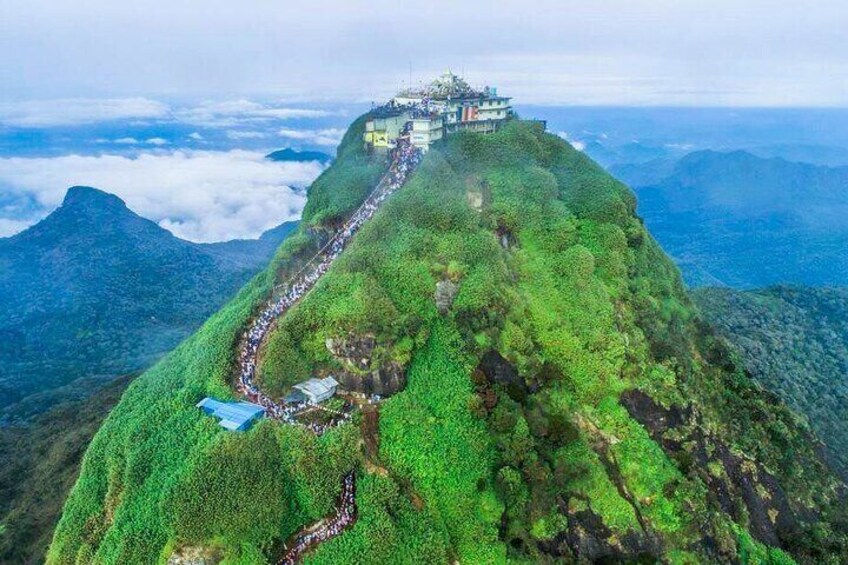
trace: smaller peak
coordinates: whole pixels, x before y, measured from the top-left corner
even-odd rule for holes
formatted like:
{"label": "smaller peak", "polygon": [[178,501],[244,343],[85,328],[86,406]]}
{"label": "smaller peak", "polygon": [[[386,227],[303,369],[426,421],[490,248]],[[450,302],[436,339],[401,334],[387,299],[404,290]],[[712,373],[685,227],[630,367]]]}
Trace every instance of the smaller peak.
{"label": "smaller peak", "polygon": [[283,148],[285,149],[277,150],[265,156],[267,159],[280,162],[302,162],[317,161],[322,164],[326,164],[332,160],[332,156],[328,154],[318,151],[301,151],[290,148]]}
{"label": "smaller peak", "polygon": [[117,196],[93,187],[85,186],[73,186],[68,189],[62,204],[65,207],[88,206],[105,206],[126,208],[125,202]]}

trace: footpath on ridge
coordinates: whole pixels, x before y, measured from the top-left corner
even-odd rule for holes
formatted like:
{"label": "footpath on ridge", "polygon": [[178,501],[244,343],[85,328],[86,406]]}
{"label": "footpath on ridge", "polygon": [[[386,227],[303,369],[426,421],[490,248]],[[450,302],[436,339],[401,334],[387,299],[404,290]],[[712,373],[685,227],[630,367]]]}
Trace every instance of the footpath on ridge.
{"label": "footpath on ridge", "polygon": [[[282,293],[278,298],[272,297],[253,320],[239,345],[238,365],[239,371],[235,389],[250,401],[265,408],[266,416],[286,424],[302,426],[319,435],[331,426],[346,420],[349,415],[330,424],[319,426],[306,426],[295,419],[296,414],[307,406],[301,402],[293,403],[273,399],[259,388],[254,381],[260,348],[275,321],[311,290],[341,254],[356,233],[376,212],[384,201],[404,184],[420,161],[422,153],[405,140],[399,140],[397,148],[392,152],[389,169],[372,192],[349,219],[311,259],[293,276],[273,289]],[[305,553],[319,544],[340,534],[355,522],[356,514],[354,473],[350,472],[343,477],[341,495],[333,515],[302,529],[277,563],[281,565],[292,565]]]}

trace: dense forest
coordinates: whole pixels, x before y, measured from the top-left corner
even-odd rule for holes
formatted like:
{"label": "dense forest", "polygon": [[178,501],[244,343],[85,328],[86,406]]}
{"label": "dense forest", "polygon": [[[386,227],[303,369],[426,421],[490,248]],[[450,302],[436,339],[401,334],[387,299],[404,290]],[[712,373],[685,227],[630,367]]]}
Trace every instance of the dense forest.
{"label": "dense forest", "polygon": [[193,406],[202,396],[231,397],[236,341],[275,283],[286,279],[369,193],[385,168],[383,159],[363,153],[361,118],[352,125],[332,166],[311,186],[301,228],[281,246],[272,263],[188,340],[131,385],[91,443],[49,550],[48,563],[157,563],[186,548],[202,548],[232,563],[273,563],[289,535],[331,512],[345,472],[356,472],[358,517],[354,528],[307,555],[306,563],[519,563],[585,560],[662,560],[667,562],[838,563],[848,559],[844,487],[817,456],[815,438],[781,402],[757,387],[723,342],[697,317],[677,270],[636,218],[634,194],[581,153],[534,123],[515,120],[494,135],[457,134],[432,149],[406,186],[388,200],[311,292],[280,321],[265,347],[259,374],[264,388],[279,393],[303,376],[359,372],[327,344],[373,340],[367,369],[402,373],[405,386],[380,405],[376,429],[359,417],[319,437],[303,429],[265,420],[245,434],[227,433]]}
{"label": "dense forest", "polygon": [[179,239],[155,223],[131,212],[120,198],[90,187],[71,187],[62,205],[45,219],[13,237],[0,238],[0,338],[0,424],[19,425],[58,402],[84,398],[116,376],[145,369],[185,338],[265,265],[285,237],[298,225],[292,221],[267,232],[260,239],[200,244]]}
{"label": "dense forest", "polygon": [[776,393],[789,405],[807,418],[811,426],[828,446],[833,463],[848,481],[848,357],[848,288],[775,287],[762,290],[741,292],[728,289],[698,289],[692,295],[706,318],[736,347],[750,373],[767,389]]}
{"label": "dense forest", "polygon": [[33,564],[43,563],[48,546],[66,498],[77,477],[83,455],[89,443],[110,410],[117,402],[131,380],[131,375],[113,380],[88,399],[64,402],[36,418],[29,425],[20,427],[0,427],[0,554],[0,563]]}

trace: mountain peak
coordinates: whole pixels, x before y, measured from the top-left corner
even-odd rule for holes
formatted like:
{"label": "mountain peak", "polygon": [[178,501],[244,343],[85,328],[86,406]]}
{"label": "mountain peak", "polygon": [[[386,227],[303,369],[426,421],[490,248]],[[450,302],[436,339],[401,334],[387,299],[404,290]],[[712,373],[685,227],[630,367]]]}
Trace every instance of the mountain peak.
{"label": "mountain peak", "polygon": [[333,160],[332,155],[318,151],[300,151],[289,148],[273,151],[265,157],[271,161],[284,162],[303,162],[316,161],[322,164],[326,164]]}
{"label": "mountain peak", "polygon": [[85,186],[73,186],[68,189],[62,204],[63,207],[72,207],[101,208],[108,207],[118,209],[127,209],[126,203],[119,197],[96,188]]}

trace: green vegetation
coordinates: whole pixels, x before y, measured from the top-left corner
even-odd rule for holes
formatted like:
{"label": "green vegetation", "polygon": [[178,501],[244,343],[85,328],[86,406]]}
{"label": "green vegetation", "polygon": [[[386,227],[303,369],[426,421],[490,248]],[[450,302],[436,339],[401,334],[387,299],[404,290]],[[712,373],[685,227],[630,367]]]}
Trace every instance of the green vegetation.
{"label": "green vegetation", "polygon": [[153,222],[136,215],[117,197],[89,187],[70,188],[62,206],[36,225],[12,237],[0,239],[0,381],[0,422],[18,424],[66,399],[83,399],[118,375],[144,370],[194,331],[268,261],[296,223],[290,222],[264,233],[261,239],[200,245],[179,239]]}
{"label": "green vegetation", "polygon": [[810,286],[848,285],[848,259],[843,251],[848,241],[848,228],[844,220],[848,212],[848,194],[845,189],[848,167],[827,167],[778,158],[763,158],[745,151],[721,152],[705,150],[690,153],[675,162],[662,160],[629,167],[615,167],[616,173],[633,180],[639,200],[639,212],[664,249],[676,259],[689,286],[724,286],[747,289],[787,283]]}
{"label": "green vegetation", "polygon": [[124,377],[114,381],[88,400],[62,403],[36,419],[29,426],[0,428],[0,563],[32,564],[42,563],[66,498],[78,475],[80,463],[86,448],[110,409],[117,403],[130,381],[130,377]]}
{"label": "green vegetation", "polygon": [[756,291],[736,291],[729,289],[700,289],[693,292],[694,299],[709,322],[734,345],[754,378],[809,420],[810,426],[827,445],[834,463],[844,477],[848,477],[848,341],[848,288],[819,288],[775,287]]}
{"label": "green vegetation", "polygon": [[[343,364],[327,350],[326,338],[374,335],[373,367],[395,362],[406,368],[407,388],[381,404],[378,455],[365,459],[356,422],[317,439],[300,429],[264,422],[243,435],[225,433],[192,406],[204,394],[228,397],[236,338],[275,280],[283,280],[316,249],[316,234],[342,220],[375,185],[383,164],[361,152],[361,119],[351,127],[335,162],[311,188],[301,231],[284,244],[272,264],[196,334],[134,384],[93,441],[51,546],[49,563],[141,563],[163,561],[174,549],[190,544],[219,548],[229,563],[263,563],[296,528],[327,513],[346,470],[357,471],[359,520],[351,531],[321,546],[306,559],[311,563],[549,562],[558,559],[665,559],[679,563],[744,559],[747,554],[783,556],[766,546],[781,545],[800,560],[837,563],[846,557],[844,536],[828,516],[838,485],[815,458],[808,437],[790,413],[756,388],[694,316],[678,274],[635,216],[633,194],[567,143],[517,119],[492,136],[456,135],[432,150],[406,186],[389,199],[310,294],[281,320],[264,349],[259,376],[265,388],[280,394],[305,375],[338,371]],[[441,315],[433,299],[438,282],[448,280],[459,286],[451,307]],[[496,351],[500,371],[480,363],[481,357]],[[749,489],[717,477],[744,476]]]}

